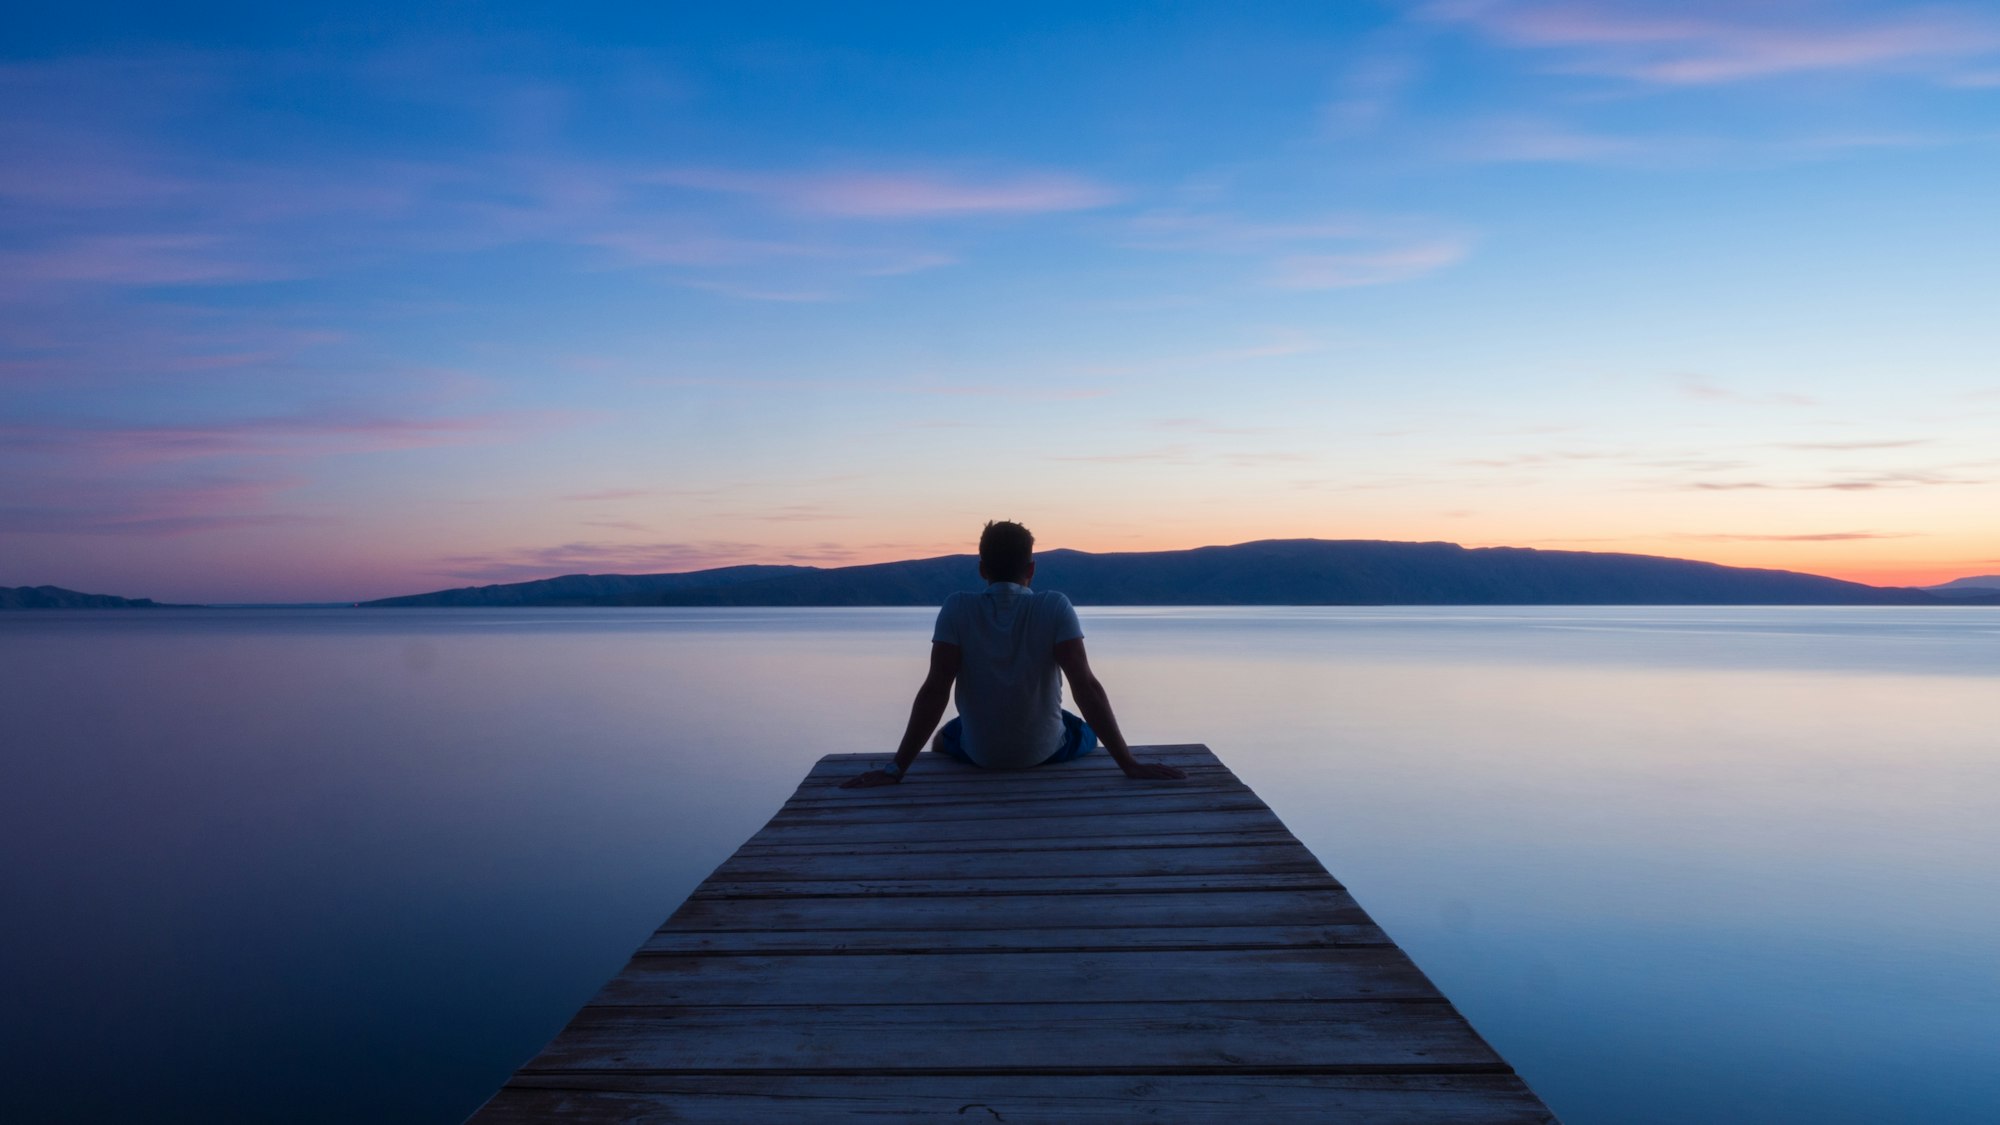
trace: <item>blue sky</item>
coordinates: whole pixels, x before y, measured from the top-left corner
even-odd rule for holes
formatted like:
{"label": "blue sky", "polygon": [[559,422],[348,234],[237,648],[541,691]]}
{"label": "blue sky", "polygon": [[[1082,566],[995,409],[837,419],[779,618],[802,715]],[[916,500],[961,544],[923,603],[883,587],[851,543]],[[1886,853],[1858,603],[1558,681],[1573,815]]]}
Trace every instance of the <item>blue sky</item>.
{"label": "blue sky", "polygon": [[244,9],[29,12],[0,63],[0,344],[0,580],[192,600],[343,599],[575,571],[657,571],[748,561],[858,562],[962,550],[987,517],[1022,518],[1047,545],[1113,551],[1296,536],[1420,539],[1671,554],[1893,582],[2000,570],[1999,224],[2000,14],[1982,5],[1585,3],[1117,7],[777,6]]}

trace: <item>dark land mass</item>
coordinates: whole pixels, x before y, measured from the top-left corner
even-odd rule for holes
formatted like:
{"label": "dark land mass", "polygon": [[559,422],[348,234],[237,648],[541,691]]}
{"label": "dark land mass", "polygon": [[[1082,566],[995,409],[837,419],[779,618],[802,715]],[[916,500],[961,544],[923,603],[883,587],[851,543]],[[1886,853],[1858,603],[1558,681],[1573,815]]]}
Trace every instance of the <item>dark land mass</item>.
{"label": "dark land mass", "polygon": [[181,608],[158,603],[150,599],[134,599],[108,595],[83,593],[53,586],[0,587],[0,610],[15,609],[132,608]]}
{"label": "dark land mass", "polygon": [[733,604],[650,600],[698,589],[717,589],[816,572],[816,568],[784,565],[746,565],[682,573],[647,575],[572,575],[516,583],[457,588],[425,594],[387,598],[361,604],[370,607],[475,607],[688,604]]}
{"label": "dark land mass", "polygon": [[[1968,598],[1941,598],[1917,589],[1876,587],[1796,572],[1744,568],[1655,556],[1360,540],[1273,540],[1179,551],[1098,554],[1067,550],[1037,552],[1036,588],[1064,591],[1078,605],[1910,605],[1967,604]],[[953,556],[839,568],[742,567],[653,576],[574,576],[524,583],[464,588],[362,603],[369,606],[933,606],[955,591],[981,588],[975,555]]]}
{"label": "dark land mass", "polygon": [[1927,592],[1940,596],[1955,599],[1972,598],[2000,598],[2000,575],[1984,575],[1960,578],[1946,583],[1922,588]]}

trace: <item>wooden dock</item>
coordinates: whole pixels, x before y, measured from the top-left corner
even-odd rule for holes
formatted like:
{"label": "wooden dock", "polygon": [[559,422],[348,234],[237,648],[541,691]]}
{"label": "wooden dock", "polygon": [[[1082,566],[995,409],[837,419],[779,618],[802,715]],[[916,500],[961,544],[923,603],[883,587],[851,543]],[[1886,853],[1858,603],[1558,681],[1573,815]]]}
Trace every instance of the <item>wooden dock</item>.
{"label": "wooden dock", "polygon": [[544,1122],[1070,1121],[1553,1123],[1546,1107],[1248,787],[1202,745],[1134,748],[1188,770],[1186,782],[1128,781],[1104,755],[1027,772],[985,773],[926,752],[900,786],[845,790],[836,786],[887,755],[825,756],[774,818],[711,875],[598,994],[470,1120],[478,1125]]}

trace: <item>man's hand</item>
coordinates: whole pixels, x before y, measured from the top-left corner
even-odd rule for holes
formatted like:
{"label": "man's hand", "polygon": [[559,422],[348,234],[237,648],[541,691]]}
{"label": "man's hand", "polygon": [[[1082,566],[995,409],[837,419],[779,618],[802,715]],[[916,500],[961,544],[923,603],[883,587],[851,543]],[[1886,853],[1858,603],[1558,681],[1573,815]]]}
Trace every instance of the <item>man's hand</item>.
{"label": "man's hand", "polygon": [[1134,760],[1128,765],[1122,765],[1121,769],[1128,778],[1146,780],[1172,780],[1185,779],[1187,775],[1183,770],[1166,764],[1153,762],[1142,762]]}
{"label": "man's hand", "polygon": [[892,775],[883,770],[876,769],[849,779],[841,783],[839,787],[844,789],[861,788],[898,784],[900,780],[899,776]]}

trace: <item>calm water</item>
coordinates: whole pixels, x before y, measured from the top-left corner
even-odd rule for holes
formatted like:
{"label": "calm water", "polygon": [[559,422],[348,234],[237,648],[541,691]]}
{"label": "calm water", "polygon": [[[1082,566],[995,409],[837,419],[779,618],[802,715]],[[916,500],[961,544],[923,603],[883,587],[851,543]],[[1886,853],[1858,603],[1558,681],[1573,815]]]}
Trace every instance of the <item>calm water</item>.
{"label": "calm water", "polygon": [[[930,612],[893,610],[340,611],[22,612],[0,616],[0,1064],[8,1120],[455,1122],[545,1040],[698,881],[764,821],[820,753],[891,749],[925,662]],[[1207,741],[1271,804],[1567,1122],[1990,1122],[2000,1118],[2000,609],[1531,609],[1085,610],[1094,660],[1134,741]]]}

